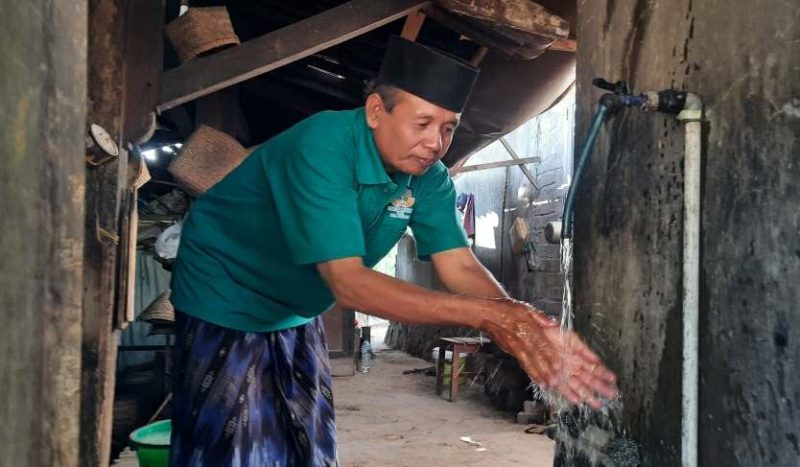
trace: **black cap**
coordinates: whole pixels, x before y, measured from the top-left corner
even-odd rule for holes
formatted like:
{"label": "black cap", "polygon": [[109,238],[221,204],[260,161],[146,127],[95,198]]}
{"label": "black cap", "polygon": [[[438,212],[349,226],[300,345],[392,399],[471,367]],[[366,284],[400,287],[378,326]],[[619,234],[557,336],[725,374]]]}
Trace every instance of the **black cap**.
{"label": "black cap", "polygon": [[465,61],[439,50],[406,40],[398,36],[391,36],[378,78],[378,82],[390,84],[434,104],[457,113],[462,112],[471,93],[479,73],[479,69]]}

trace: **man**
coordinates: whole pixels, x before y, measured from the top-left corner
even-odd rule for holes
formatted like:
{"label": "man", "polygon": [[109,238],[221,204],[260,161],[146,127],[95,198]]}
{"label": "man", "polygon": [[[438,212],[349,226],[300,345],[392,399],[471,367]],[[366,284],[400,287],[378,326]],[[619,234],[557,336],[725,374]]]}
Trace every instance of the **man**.
{"label": "man", "polygon": [[[599,396],[615,397],[614,376],[574,334],[561,335],[556,324],[528,305],[511,299],[471,252],[455,212],[455,191],[442,162],[478,73],[473,66],[432,49],[392,37],[380,73],[362,109],[316,114],[263,144],[234,171],[195,202],[185,224],[174,274],[172,299],[177,311],[176,374],[171,462],[173,466],[284,465],[337,465],[330,374],[320,314],[335,307],[358,309],[388,319],[419,324],[469,326],[486,331],[496,343],[513,354],[538,385],[558,392],[571,402],[600,407]],[[371,270],[408,229],[412,229],[420,257],[429,257],[448,293],[430,291]]]}

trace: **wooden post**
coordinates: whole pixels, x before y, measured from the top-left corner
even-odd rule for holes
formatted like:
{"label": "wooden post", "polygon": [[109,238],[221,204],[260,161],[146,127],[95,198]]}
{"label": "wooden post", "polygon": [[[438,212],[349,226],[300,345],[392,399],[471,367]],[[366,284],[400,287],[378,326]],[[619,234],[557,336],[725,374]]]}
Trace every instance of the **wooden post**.
{"label": "wooden post", "polygon": [[[83,339],[80,456],[80,466],[85,467],[107,466],[109,461],[116,363],[116,340],[113,331],[113,322],[118,266],[120,200],[127,183],[127,151],[121,150],[120,157],[100,166],[87,168],[86,225],[84,260]],[[89,0],[89,40],[88,95],[91,105],[88,111],[88,121],[104,127],[119,145],[122,141],[123,63],[122,57],[124,25],[123,18],[124,5],[121,0]]]}
{"label": "wooden post", "polygon": [[0,282],[0,415],[0,466],[52,466],[77,467],[80,406],[81,317],[86,95],[86,2],[65,2],[58,0],[29,0],[5,5],[0,20],[0,29],[9,32],[0,44],[2,75],[0,82],[0,164]]}
{"label": "wooden post", "polygon": [[[126,146],[149,140],[155,130],[155,113],[163,64],[163,31],[165,8],[165,0],[123,0],[125,30],[124,37],[122,124],[122,144]],[[119,230],[120,243],[118,269],[116,311],[113,323],[114,328],[122,330],[134,319],[133,311],[135,272],[135,252],[138,227],[137,216],[138,191],[134,184],[143,162],[139,156],[130,159],[127,169],[128,176],[121,199]]]}
{"label": "wooden post", "polygon": [[408,15],[405,22],[400,36],[411,41],[416,41],[425,19],[425,13],[419,10]]}
{"label": "wooden post", "polygon": [[[239,105],[239,94],[238,89],[234,87],[230,87],[202,97],[197,100],[195,104],[195,127],[205,125],[223,132],[234,137],[239,136],[237,133],[247,133],[247,129],[247,125]],[[242,135],[244,140],[249,139],[247,134]]]}

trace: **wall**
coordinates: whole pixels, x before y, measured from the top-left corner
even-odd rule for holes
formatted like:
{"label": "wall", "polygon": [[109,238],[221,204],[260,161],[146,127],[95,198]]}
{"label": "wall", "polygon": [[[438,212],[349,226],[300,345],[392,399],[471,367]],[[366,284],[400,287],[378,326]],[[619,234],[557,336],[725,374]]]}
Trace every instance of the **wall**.
{"label": "wall", "polygon": [[[541,157],[541,163],[528,165],[540,190],[536,192],[518,167],[497,168],[458,174],[454,180],[458,193],[474,193],[476,202],[476,239],[474,249],[476,256],[500,281],[513,297],[530,302],[549,313],[560,314],[562,287],[559,271],[559,247],[544,242],[543,229],[547,222],[560,218],[563,198],[571,171],[574,119],[574,93],[570,92],[550,110],[535,118],[508,135],[506,139],[520,157]],[[439,336],[476,335],[475,330],[403,325],[393,322],[387,335],[387,344],[419,356],[428,358]],[[407,236],[400,242],[397,261],[397,277],[428,287],[440,288],[430,264],[419,261],[416,257],[413,240]],[[536,251],[530,258],[530,272],[525,256],[511,253],[509,232],[516,217],[523,217],[529,224]],[[466,165],[512,159],[499,140],[473,155]]]}
{"label": "wall", "polygon": [[[164,335],[148,336],[152,325],[138,320],[139,315],[165,290],[169,289],[171,277],[170,272],[164,269],[160,263],[154,259],[152,252],[136,251],[136,271],[134,301],[134,315],[137,319],[129,324],[124,331],[119,334],[119,344],[127,346],[164,345],[165,339]],[[155,352],[131,351],[127,352],[119,352],[117,367],[118,374],[133,365],[154,361]]]}
{"label": "wall", "polygon": [[[581,45],[578,58],[577,136],[580,143],[601,93],[589,84],[594,76],[628,80],[636,91],[674,87],[698,92],[706,102],[702,208],[701,308],[700,465],[795,465],[800,454],[800,374],[796,367],[800,351],[800,318],[795,305],[800,302],[800,227],[798,181],[800,177],[800,84],[796,78],[800,62],[800,5],[796,2],[774,1],[611,0],[596,2],[579,2],[578,40]],[[619,373],[624,403],[624,425],[640,444],[643,465],[677,465],[680,461],[681,344],[682,128],[669,117],[630,110],[613,118],[603,129],[577,198],[574,275],[576,326]]]}
{"label": "wall", "polygon": [[5,32],[0,49],[0,186],[0,371],[0,466],[77,466],[79,430],[82,272],[84,195],[87,45],[87,11],[85,2],[63,2],[48,0],[32,0],[24,2],[3,2],[0,29]]}

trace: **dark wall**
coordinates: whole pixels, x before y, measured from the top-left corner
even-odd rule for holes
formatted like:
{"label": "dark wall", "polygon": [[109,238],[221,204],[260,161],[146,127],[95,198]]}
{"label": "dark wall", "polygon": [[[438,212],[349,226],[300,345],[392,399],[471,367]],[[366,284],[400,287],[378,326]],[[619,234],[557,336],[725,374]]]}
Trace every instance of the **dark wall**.
{"label": "dark wall", "polygon": [[[800,66],[800,3],[773,1],[609,0],[579,4],[578,39],[581,45],[578,56],[577,141],[580,146],[600,93],[589,84],[594,76],[628,80],[636,91],[674,87],[699,93],[706,103],[702,207],[701,310],[700,465],[795,465],[800,454],[800,375],[796,367],[800,351],[800,315],[795,308],[800,301],[800,194],[797,181],[800,176],[800,88],[797,71]],[[644,465],[675,465],[680,462],[682,193],[683,129],[672,118],[633,110],[614,117],[603,129],[577,198],[574,275],[576,325],[603,354],[620,377],[626,427],[641,444]]]}
{"label": "dark wall", "polygon": [[64,2],[49,0],[32,0],[18,3],[4,2],[0,28],[7,33],[0,46],[0,159],[0,353],[0,466],[78,466],[78,443],[83,235],[84,147],[86,100],[86,32],[87,12],[85,2]]}

